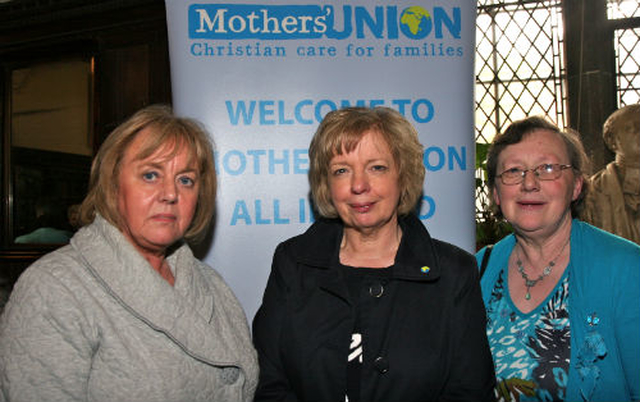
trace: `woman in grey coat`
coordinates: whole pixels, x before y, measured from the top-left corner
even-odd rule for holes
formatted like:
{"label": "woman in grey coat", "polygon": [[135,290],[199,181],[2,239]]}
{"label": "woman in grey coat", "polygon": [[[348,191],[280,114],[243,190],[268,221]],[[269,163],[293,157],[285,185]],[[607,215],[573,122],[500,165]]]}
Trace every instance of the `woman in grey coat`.
{"label": "woman in grey coat", "polygon": [[195,258],[186,242],[200,239],[209,226],[215,205],[216,182],[211,143],[202,127],[193,120],[177,117],[166,107],[152,106],[141,110],[111,133],[96,156],[92,168],[89,192],[81,208],[81,217],[86,225],[76,233],[69,245],[47,255],[28,268],[17,282],[0,322],[0,401],[251,401],[255,390],[258,370],[245,315],[235,296],[216,272]]}

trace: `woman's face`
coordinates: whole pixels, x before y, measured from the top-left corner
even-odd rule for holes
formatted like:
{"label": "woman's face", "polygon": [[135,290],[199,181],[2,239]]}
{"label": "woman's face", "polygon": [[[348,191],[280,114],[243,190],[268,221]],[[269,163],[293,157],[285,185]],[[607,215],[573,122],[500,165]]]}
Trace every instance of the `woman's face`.
{"label": "woman's face", "polygon": [[[511,223],[515,230],[521,233],[550,235],[559,227],[571,220],[570,203],[579,196],[582,186],[582,178],[574,174],[573,169],[564,169],[558,179],[550,181],[540,181],[531,171],[527,172],[524,179],[521,183],[513,185],[504,185],[500,178],[496,178],[496,182],[493,194],[494,200],[501,210],[505,218]],[[510,168],[532,169],[542,164],[569,164],[569,157],[564,143],[558,134],[548,130],[540,129],[525,135],[521,142],[507,146],[498,156],[497,175]]]}
{"label": "woman's face", "polygon": [[135,159],[140,151],[143,137],[148,134],[148,129],[141,131],[127,149],[122,160],[118,181],[118,211],[123,221],[122,231],[129,241],[142,253],[164,254],[166,248],[182,238],[191,223],[196,207],[199,191],[199,179],[196,166],[185,147],[179,148],[175,154],[168,154],[173,147],[161,147],[146,159]]}
{"label": "woman's face", "polygon": [[380,134],[374,131],[366,131],[352,152],[334,156],[331,160],[329,166],[329,185],[332,202],[344,224],[346,228],[352,228],[360,231],[375,230],[385,226],[397,224],[397,209],[401,191],[399,187],[399,172],[388,146]]}

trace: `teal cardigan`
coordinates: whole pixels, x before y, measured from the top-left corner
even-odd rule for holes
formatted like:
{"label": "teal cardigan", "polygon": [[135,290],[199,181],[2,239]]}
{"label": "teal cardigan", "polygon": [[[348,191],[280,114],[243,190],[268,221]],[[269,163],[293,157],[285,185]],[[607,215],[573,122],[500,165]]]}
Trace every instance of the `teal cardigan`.
{"label": "teal cardigan", "polygon": [[[574,218],[571,231],[571,254],[569,267],[569,314],[571,333],[571,347],[569,377],[566,396],[568,401],[621,401],[640,400],[640,246],[601,230]],[[515,236],[511,234],[495,244],[486,270],[481,280],[483,299],[486,304],[500,272],[508,263],[508,259],[515,244]],[[487,248],[483,248],[476,255],[479,267]]]}

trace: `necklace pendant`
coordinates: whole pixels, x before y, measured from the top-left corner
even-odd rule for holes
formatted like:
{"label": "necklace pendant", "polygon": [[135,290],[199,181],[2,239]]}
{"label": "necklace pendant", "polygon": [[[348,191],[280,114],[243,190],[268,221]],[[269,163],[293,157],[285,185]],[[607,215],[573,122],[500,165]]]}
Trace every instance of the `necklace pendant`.
{"label": "necklace pendant", "polygon": [[516,244],[515,250],[516,254],[516,264],[517,270],[520,274],[525,283],[527,290],[525,296],[526,301],[531,299],[530,289],[535,286],[546,277],[550,275],[553,269],[556,264],[556,261],[561,255],[568,243],[569,243],[570,237],[569,237],[558,253],[554,259],[550,261],[548,265],[543,269],[542,273],[535,279],[530,279],[526,273],[519,253],[519,249]]}

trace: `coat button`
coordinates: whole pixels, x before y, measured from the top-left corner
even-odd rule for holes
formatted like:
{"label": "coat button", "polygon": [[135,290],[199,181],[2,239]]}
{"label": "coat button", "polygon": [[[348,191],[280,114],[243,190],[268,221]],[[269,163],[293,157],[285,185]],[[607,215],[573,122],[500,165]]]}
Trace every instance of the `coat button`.
{"label": "coat button", "polygon": [[382,284],[380,283],[374,283],[376,284],[371,284],[369,288],[369,292],[370,296],[377,298],[381,297],[382,296],[384,292],[384,288]]}
{"label": "coat button", "polygon": [[385,374],[389,369],[389,365],[387,360],[383,357],[377,357],[374,362],[374,366],[381,374]]}

